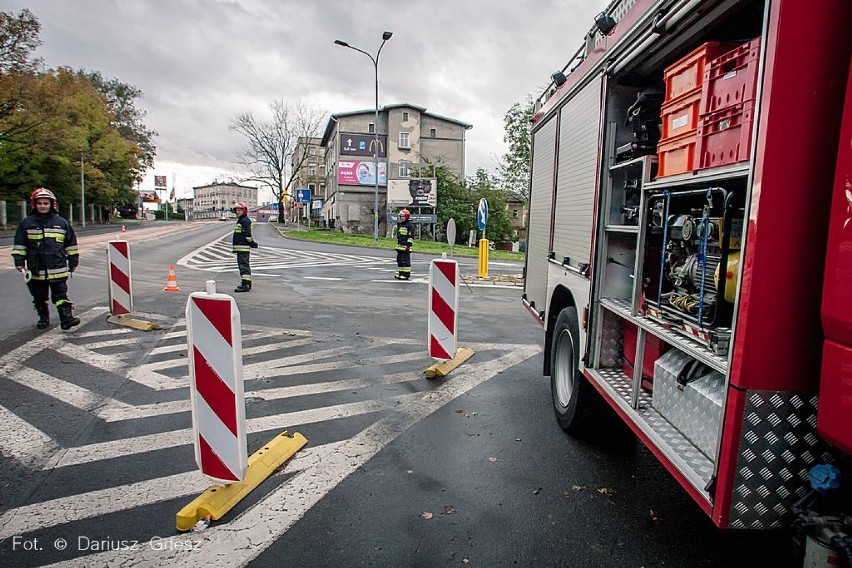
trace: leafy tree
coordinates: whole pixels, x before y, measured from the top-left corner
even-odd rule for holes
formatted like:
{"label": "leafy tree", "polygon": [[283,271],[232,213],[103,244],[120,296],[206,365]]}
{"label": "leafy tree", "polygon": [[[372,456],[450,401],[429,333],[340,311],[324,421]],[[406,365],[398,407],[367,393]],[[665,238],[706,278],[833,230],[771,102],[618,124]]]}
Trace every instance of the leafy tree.
{"label": "leafy tree", "polygon": [[449,170],[443,165],[434,169],[437,180],[437,192],[438,206],[437,210],[438,236],[444,239],[448,219],[453,218],[456,224],[456,244],[466,243],[470,230],[477,230],[476,213],[480,198],[486,198],[489,208],[489,217],[486,229],[486,237],[495,242],[504,242],[513,240],[513,229],[504,201],[505,192],[497,188],[497,181],[482,168],[478,169],[474,175],[463,182],[456,173]]}
{"label": "leafy tree", "polygon": [[272,112],[272,120],[263,120],[256,117],[250,111],[237,114],[232,120],[229,129],[243,135],[247,142],[238,159],[249,172],[249,177],[245,180],[259,182],[270,187],[279,203],[279,221],[283,222],[285,198],[289,193],[298,174],[307,165],[308,153],[296,153],[300,138],[318,138],[326,118],[326,113],[302,104],[275,100],[268,106]]}
{"label": "leafy tree", "polygon": [[508,146],[508,150],[503,156],[499,164],[500,180],[503,187],[529,200],[529,183],[531,156],[531,136],[530,119],[532,118],[535,99],[529,94],[523,103],[515,103],[507,112],[503,119],[504,127],[504,141]]}
{"label": "leafy tree", "polygon": [[478,207],[479,200],[483,198],[487,200],[489,213],[486,228],[486,237],[490,241],[497,243],[511,242],[514,238],[514,230],[505,204],[506,192],[497,187],[498,181],[482,168],[478,168],[473,177],[468,179],[468,187],[474,198],[475,208]]}
{"label": "leafy tree", "polygon": [[41,60],[32,57],[33,52],[42,44],[39,38],[40,24],[33,14],[27,9],[23,9],[18,15],[8,12],[0,12],[0,74],[7,74],[13,72],[34,72],[41,66]]}
{"label": "leafy tree", "polygon": [[114,117],[113,125],[119,134],[125,139],[136,144],[142,153],[140,163],[141,169],[133,173],[136,182],[141,182],[145,171],[153,167],[156,150],[154,140],[159,133],[146,127],[144,120],[147,113],[136,106],[136,101],[143,97],[142,91],[134,86],[123,83],[115,79],[104,80],[100,72],[94,71],[84,75],[105,98],[107,104]]}
{"label": "leafy tree", "polygon": [[145,169],[153,165],[155,133],[144,127],[144,113],[135,106],[135,100],[142,95],[138,89],[115,80],[104,80],[98,72],[86,73],[65,68],[43,71],[41,60],[33,57],[33,52],[41,43],[39,38],[40,24],[31,12],[24,10],[19,14],[0,12],[0,199],[24,199],[35,186],[43,185],[51,188],[63,204],[80,202],[80,170],[85,171],[87,202],[107,204],[135,199],[133,185],[142,179]]}

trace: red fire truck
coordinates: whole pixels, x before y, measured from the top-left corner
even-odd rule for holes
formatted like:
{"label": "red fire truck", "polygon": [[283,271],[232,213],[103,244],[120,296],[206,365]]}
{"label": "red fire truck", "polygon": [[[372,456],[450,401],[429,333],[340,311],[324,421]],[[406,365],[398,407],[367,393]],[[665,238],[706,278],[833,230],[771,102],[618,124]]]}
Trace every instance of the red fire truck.
{"label": "red fire truck", "polygon": [[593,425],[603,397],[719,527],[759,529],[789,525],[811,488],[830,491],[852,455],[852,124],[852,94],[847,86],[852,48],[852,5],[846,0],[614,0],[600,14],[578,50],[537,101],[532,122],[531,174],[524,304],[544,329],[544,374],[551,377],[553,406],[559,425],[571,433]]}

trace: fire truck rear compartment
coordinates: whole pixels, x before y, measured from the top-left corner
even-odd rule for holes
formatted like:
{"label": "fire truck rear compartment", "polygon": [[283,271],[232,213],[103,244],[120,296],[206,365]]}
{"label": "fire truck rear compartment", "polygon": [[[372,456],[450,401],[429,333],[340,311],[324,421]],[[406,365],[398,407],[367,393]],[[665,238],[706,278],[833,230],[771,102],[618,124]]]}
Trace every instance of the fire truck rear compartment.
{"label": "fire truck rear compartment", "polygon": [[[619,411],[628,416],[635,430],[666,454],[668,460],[712,508],[715,495],[716,461],[721,441],[722,418],[726,397],[729,348],[748,187],[748,161],[717,169],[702,175],[665,176],[657,154],[667,132],[681,138],[685,129],[693,141],[674,146],[694,153],[701,88],[689,86],[673,100],[666,100],[664,72],[709,41],[729,48],[761,35],[764,2],[720,2],[685,19],[663,41],[656,42],[624,66],[615,59],[604,88],[603,150],[596,245],[592,319],[586,373]],[[695,155],[678,156],[693,169]]]}

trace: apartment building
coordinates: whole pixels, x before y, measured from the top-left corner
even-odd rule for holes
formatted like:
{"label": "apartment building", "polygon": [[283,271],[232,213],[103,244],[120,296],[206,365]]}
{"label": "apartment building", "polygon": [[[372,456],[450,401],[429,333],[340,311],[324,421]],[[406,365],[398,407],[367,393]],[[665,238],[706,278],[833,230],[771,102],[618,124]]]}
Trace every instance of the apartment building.
{"label": "apartment building", "polygon": [[[378,201],[379,235],[389,235],[387,195],[388,181],[409,179],[418,173],[419,165],[425,162],[439,162],[464,178],[465,146],[465,134],[473,125],[458,120],[427,112],[427,108],[407,103],[387,105],[380,108],[377,125],[375,109],[331,114],[320,144],[324,152],[325,176],[325,189],[322,213],[327,226],[342,228],[346,232],[369,234],[373,232],[376,195],[375,155],[378,150]],[[375,141],[378,131],[378,147]]]}
{"label": "apartment building", "polygon": [[[325,159],[324,152],[321,146],[321,138],[313,137],[299,137],[291,159],[291,171],[295,171],[290,198],[286,202],[287,218],[293,220],[297,212],[303,220],[311,220],[318,226],[323,218],[323,204],[325,200]],[[299,190],[309,190],[311,199],[301,207],[294,207],[294,202]]]}
{"label": "apartment building", "polygon": [[211,184],[193,187],[192,214],[193,219],[208,219],[233,218],[231,211],[234,202],[244,202],[250,210],[258,205],[258,189],[254,187],[241,185],[236,183],[222,182],[215,182]]}

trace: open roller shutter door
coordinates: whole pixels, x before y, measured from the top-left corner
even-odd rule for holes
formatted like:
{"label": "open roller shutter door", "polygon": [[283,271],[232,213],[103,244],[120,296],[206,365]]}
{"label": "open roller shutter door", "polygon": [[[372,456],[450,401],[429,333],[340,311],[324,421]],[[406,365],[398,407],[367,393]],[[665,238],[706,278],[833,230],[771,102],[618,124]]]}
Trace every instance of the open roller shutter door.
{"label": "open roller shutter door", "polygon": [[561,109],[560,117],[558,167],[556,179],[556,191],[553,252],[556,260],[561,261],[568,256],[570,266],[576,267],[589,261],[596,189],[601,109],[601,81],[595,80],[586,86]]}
{"label": "open roller shutter door", "polygon": [[551,234],[552,202],[554,182],[555,145],[557,117],[553,116],[539,129],[533,135],[533,155],[531,177],[531,187],[528,232],[528,250],[537,251],[537,255],[527,255],[527,265],[525,287],[527,301],[534,304],[537,310],[544,311],[546,304],[546,299],[548,264],[547,254],[550,250]]}

